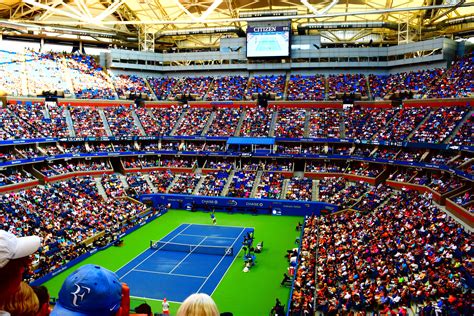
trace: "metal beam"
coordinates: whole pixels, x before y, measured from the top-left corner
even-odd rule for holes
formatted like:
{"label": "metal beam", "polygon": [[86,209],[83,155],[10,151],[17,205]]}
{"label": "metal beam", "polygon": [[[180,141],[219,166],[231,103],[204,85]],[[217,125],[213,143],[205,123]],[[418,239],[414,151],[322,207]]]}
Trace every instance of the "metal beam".
{"label": "metal beam", "polygon": [[[396,8],[365,11],[330,13],[326,14],[323,16],[319,16],[312,14],[288,16],[287,19],[297,20],[302,19],[326,18],[343,17],[349,15],[377,15],[387,13],[417,11],[421,11],[433,9],[450,8],[457,4],[449,4],[447,5],[441,5],[414,7],[402,7]],[[114,24],[125,24],[123,25],[132,24],[142,25],[151,24],[163,25],[172,24],[200,24],[201,22],[185,8],[180,3],[179,6],[184,8],[184,10],[188,12],[192,20],[160,20],[138,21],[103,21],[99,24],[105,25]],[[210,23],[229,23],[247,21],[245,22],[254,21],[270,21],[274,20],[274,17],[259,17],[255,18],[234,18],[210,19],[205,22]],[[81,22],[62,20],[56,21],[49,21],[46,23],[70,25],[76,25],[89,24],[89,21],[79,21]],[[31,0],[23,0],[26,1],[35,2]],[[179,0],[173,0],[178,3],[179,3]],[[43,24],[47,22],[39,22]],[[31,22],[38,22],[36,21],[28,21]]]}
{"label": "metal beam", "polygon": [[[83,17],[74,14],[61,9],[57,9],[57,8],[46,5],[43,4],[33,0],[22,0],[26,3],[45,10],[53,12],[59,15],[65,16],[70,18],[79,20],[83,22],[90,23],[87,21],[85,21]],[[40,22],[44,22],[45,21],[38,21]],[[49,23],[50,22],[45,22],[47,23]],[[68,21],[71,22],[73,21]]]}
{"label": "metal beam", "polygon": [[81,10],[84,15],[86,15],[90,18],[92,18],[92,15],[89,9],[84,1],[85,0],[75,0],[75,2]]}
{"label": "metal beam", "polygon": [[25,16],[35,13],[39,11],[43,11],[44,9],[32,6],[32,5],[22,2],[15,8],[12,12],[9,17],[11,19],[23,18]]}
{"label": "metal beam", "polygon": [[224,1],[222,0],[214,0],[213,2],[204,13],[203,12],[199,18],[200,19],[203,21],[205,21],[210,14]]}
{"label": "metal beam", "polygon": [[139,50],[141,51],[154,52],[155,44],[155,32],[149,27],[151,26],[144,25],[139,28],[138,36],[139,42]]}
{"label": "metal beam", "polygon": [[442,17],[445,16],[455,10],[460,6],[465,3],[465,0],[460,0],[457,5],[453,6],[455,7],[450,8],[442,13],[432,18],[429,22],[430,24],[438,20]]}
{"label": "metal beam", "polygon": [[[47,19],[54,14],[54,12],[50,10],[46,10],[48,11],[43,12],[39,18],[39,20],[45,20]],[[70,9],[72,9],[67,5],[65,4],[63,0],[57,0],[57,1],[51,4],[50,6],[54,8],[56,8],[61,5],[67,6]],[[77,11],[71,10],[72,11],[77,14],[79,15],[81,14]]]}
{"label": "metal beam", "polygon": [[116,2],[115,2],[104,11],[100,14],[92,19],[94,22],[95,23],[101,22],[104,19],[108,16],[115,12],[125,1],[126,0],[121,0]]}
{"label": "metal beam", "polygon": [[179,0],[173,0],[176,5],[188,16],[191,18],[192,22],[199,22],[195,16],[186,8],[183,6]]}
{"label": "metal beam", "polygon": [[313,12],[314,15],[318,16],[322,16],[335,6],[339,1],[340,0],[334,0],[328,5],[321,10],[320,11],[318,10],[306,0],[300,0],[300,2],[312,12]]}

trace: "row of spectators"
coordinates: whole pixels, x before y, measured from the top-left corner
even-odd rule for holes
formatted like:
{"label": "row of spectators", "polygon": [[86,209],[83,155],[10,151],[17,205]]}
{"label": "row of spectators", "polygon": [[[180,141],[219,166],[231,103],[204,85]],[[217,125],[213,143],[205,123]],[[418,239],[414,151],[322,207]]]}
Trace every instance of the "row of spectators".
{"label": "row of spectators", "polygon": [[135,111],[139,118],[146,135],[168,135],[170,134],[179,118],[180,113],[178,109],[174,107],[160,109],[158,108],[149,109],[141,108],[136,109]]}
{"label": "row of spectators", "polygon": [[264,93],[269,94],[275,94],[276,98],[282,99],[283,97],[285,86],[285,75],[266,75],[264,76],[255,76],[251,78],[248,87],[247,91],[247,95],[251,96],[256,94],[260,94]]}
{"label": "row of spectators", "polygon": [[[363,97],[367,97],[369,87],[373,99],[381,99],[390,97],[393,93],[407,91],[411,91],[415,96],[420,97],[426,94],[430,97],[445,98],[468,96],[473,91],[472,82],[472,58],[463,58],[453,64],[443,77],[443,69],[423,70],[386,75],[378,75],[348,74],[330,75],[327,79],[322,75],[291,75],[288,81],[287,94],[287,100],[323,100],[328,97],[333,99],[339,94],[346,93],[359,94]],[[207,94],[207,100],[242,100],[251,98],[253,94],[264,93],[274,94],[276,98],[282,98],[285,90],[285,76],[279,75],[266,75],[249,78],[242,76],[226,76],[213,78],[209,77],[161,78],[148,78],[159,100],[168,99],[180,94],[192,94],[202,99]],[[131,93],[139,88],[131,84]],[[123,94],[121,88],[119,94]],[[145,83],[141,84],[146,87]]]}
{"label": "row of spectators", "polygon": [[284,177],[281,173],[271,172],[266,172],[261,175],[261,178],[255,193],[255,198],[277,199],[281,198]]}
{"label": "row of spectators", "polygon": [[377,177],[377,176],[381,171],[378,166],[373,165],[369,166],[368,164],[362,163],[357,163],[355,164],[347,167],[345,171],[346,173],[353,174],[360,176],[368,177],[373,178]]}
{"label": "row of spectators", "polygon": [[247,86],[249,79],[248,77],[240,76],[225,76],[214,79],[212,86],[209,91],[207,95],[207,99],[212,101],[231,100],[244,100],[245,96],[245,91],[247,90]]}
{"label": "row of spectators", "polygon": [[470,294],[473,269],[471,259],[473,255],[471,234],[432,203],[428,196],[412,191],[402,191],[392,194],[387,203],[366,212],[345,212],[318,218],[310,217],[306,219],[301,248],[301,257],[296,273],[295,287],[292,296],[291,310],[293,314],[312,314],[316,311],[334,315],[340,313],[367,311],[379,312],[383,314],[394,314],[405,315],[412,306],[423,309],[423,313],[457,314],[466,315],[472,313]]}
{"label": "row of spectators", "polygon": [[268,136],[270,131],[270,127],[274,111],[274,108],[267,108],[259,106],[254,108],[250,108],[246,109],[245,116],[242,125],[240,135],[250,137],[257,137]]}
{"label": "row of spectators", "polygon": [[[277,98],[284,98],[286,79],[286,75],[262,75],[250,77],[236,75],[215,77],[203,76],[174,78],[166,77],[150,77],[146,79],[136,75],[108,75],[93,57],[79,54],[29,52],[24,55],[3,51],[0,56],[0,74],[2,87],[12,95],[35,95],[41,91],[52,91],[63,90],[67,96],[74,92],[75,97],[89,99],[106,99],[125,98],[137,93],[152,99],[154,93],[158,100],[176,99],[178,96],[189,95],[199,99],[206,98],[210,100],[237,100],[250,99],[254,94],[265,93],[273,95]],[[393,93],[408,92],[419,98],[423,97],[448,98],[468,96],[473,93],[473,56],[457,59],[448,70],[440,69],[421,70],[387,75],[341,74],[330,75],[326,78],[322,75],[305,75],[293,74],[288,78],[287,93],[288,100],[322,100],[326,98],[340,98],[340,94],[359,94],[363,97],[369,96],[369,88],[372,99],[389,98]],[[23,69],[28,69],[28,76]]]}
{"label": "row of spectators", "polygon": [[112,175],[103,175],[100,180],[103,187],[106,195],[109,200],[112,199],[119,198],[125,196],[125,189],[124,184],[121,179],[119,175],[115,174],[110,174]]}
{"label": "row of spectators", "polygon": [[[433,112],[430,116],[419,128],[415,130],[414,135],[409,139],[412,141],[428,143],[441,143],[449,136],[458,124],[464,117],[468,110],[464,107],[456,107],[444,108],[442,107]],[[471,139],[473,136],[471,133]]]}
{"label": "row of spectators", "polygon": [[188,108],[185,113],[180,125],[177,128],[175,133],[176,135],[191,136],[201,136],[208,121],[211,116],[212,111],[210,109]]}
{"label": "row of spectators", "polygon": [[309,137],[322,138],[340,138],[341,124],[343,119],[342,114],[340,111],[333,109],[318,110],[314,109],[311,113],[309,124]]}
{"label": "row of spectators", "polygon": [[27,171],[19,169],[13,169],[11,168],[4,171],[0,171],[0,186],[5,186],[14,184],[30,182],[36,180],[36,179],[32,174]]}
{"label": "row of spectators", "polygon": [[336,98],[340,94],[360,94],[360,96],[365,97],[367,96],[367,81],[365,75],[361,74],[340,74],[338,75],[329,75],[328,80],[328,90],[327,94],[329,98]]}
{"label": "row of spectators", "polygon": [[345,133],[345,138],[366,139],[371,139],[380,130],[385,127],[394,115],[396,110],[390,109],[364,109],[352,108],[344,111]]}
{"label": "row of spectators", "polygon": [[289,101],[298,100],[324,100],[326,87],[325,86],[326,81],[324,76],[318,75],[291,75],[288,83],[287,94],[287,98]]}
{"label": "row of spectators", "polygon": [[187,158],[155,158],[151,156],[150,157],[146,157],[140,161],[143,168],[152,167],[175,168],[192,168],[196,163],[195,159]]}
{"label": "row of spectators", "polygon": [[[353,148],[343,146],[327,147],[327,152],[322,151],[322,153],[391,159],[409,162],[417,162],[424,158],[424,162],[447,166],[468,173],[472,173],[472,156],[449,151],[439,151],[432,154],[424,149],[402,150],[381,148],[377,149],[360,145]],[[245,165],[239,168],[240,163],[244,160],[231,158],[223,159],[208,158],[203,162],[199,162],[193,157],[155,157],[149,154],[143,157],[125,157],[121,159],[125,169],[170,168],[184,168],[189,170],[199,167],[215,170],[238,170],[250,167]],[[4,150],[1,159],[7,160],[31,158],[41,156],[60,154],[66,152],[100,152],[133,151],[137,149],[132,143],[116,144],[90,142],[84,145],[67,147],[67,143],[40,147],[32,146],[17,146],[13,149]],[[376,178],[382,170],[379,164],[353,161],[349,163],[335,161],[331,163],[319,160],[306,160],[304,168],[304,172],[315,173],[343,173],[372,178]],[[113,170],[109,163],[98,159],[88,160],[75,159],[66,163],[60,160],[40,166],[38,170],[48,177],[80,171],[90,171]],[[435,191],[443,193],[461,186],[462,182],[450,176],[439,176],[439,172],[419,172],[419,176],[410,183],[432,186]],[[294,168],[294,161],[278,159],[279,160],[260,160],[252,170],[260,170],[268,172],[294,172],[299,170]],[[277,146],[277,153],[293,153],[306,152],[310,149],[311,153],[321,152],[322,147],[310,148],[302,147],[303,145],[293,145],[289,144]],[[202,144],[195,150],[206,149],[206,145]],[[178,146],[172,149],[178,151]],[[171,142],[166,144],[180,144]],[[179,148],[184,149],[182,143]]]}
{"label": "row of spectators", "polygon": [[178,174],[176,175],[174,180],[169,189],[169,193],[174,194],[192,194],[199,181],[201,177],[202,176],[197,174],[191,173],[184,173],[182,174]]}
{"label": "row of spectators", "polygon": [[135,216],[145,210],[144,205],[116,200],[104,201],[99,195],[93,179],[89,177],[83,178],[74,178],[63,182],[35,187],[30,189],[12,193],[0,194],[0,203],[3,212],[0,221],[0,228],[15,232],[18,236],[35,234],[42,238],[42,247],[36,259],[37,264],[31,278],[37,278],[62,267],[68,262],[76,258],[87,250],[81,242],[103,231],[120,233],[137,224]]}
{"label": "row of spectators", "polygon": [[207,196],[220,196],[222,193],[225,185],[229,176],[229,173],[225,171],[216,171],[218,172],[207,173],[204,180],[201,185],[199,189],[198,195]]}
{"label": "row of spectators", "polygon": [[157,191],[157,193],[167,193],[167,190],[172,182],[174,178],[174,174],[170,172],[166,171],[154,171],[149,173],[149,177],[151,182]]}
{"label": "row of spectators", "polygon": [[86,161],[76,160],[72,162],[55,162],[44,166],[40,168],[41,173],[48,177],[70,173],[77,172],[95,171],[99,171],[112,170],[112,169],[108,162],[104,161]]}
{"label": "row of spectators", "polygon": [[342,209],[351,208],[358,203],[360,198],[369,191],[374,188],[367,183],[361,181],[354,183],[350,183],[343,180],[339,178],[326,178],[320,187],[319,198],[321,201],[337,205]]}
{"label": "row of spectators", "polygon": [[132,113],[131,109],[128,109],[122,106],[118,107],[112,108],[107,108],[103,109],[106,118],[111,131],[114,136],[143,136],[139,128],[135,122]]}
{"label": "row of spectators", "polygon": [[206,135],[209,136],[234,136],[237,126],[239,122],[241,113],[238,109],[234,108],[220,108],[215,110],[215,116],[212,122]]}
{"label": "row of spectators", "polygon": [[[25,138],[61,137],[70,136],[67,119],[69,111],[76,137],[99,137],[108,135],[106,125],[110,128],[110,136],[151,136],[170,135],[174,130],[174,135],[193,136],[235,136],[240,122],[239,136],[259,137],[273,135],[282,137],[297,138],[306,136],[321,138],[340,138],[344,132],[344,138],[386,141],[406,141],[430,143],[440,143],[446,140],[461,123],[466,119],[459,130],[452,138],[451,143],[459,145],[468,145],[474,142],[472,118],[465,118],[469,111],[467,107],[416,108],[398,109],[349,108],[344,110],[296,109],[285,108],[279,109],[259,107],[253,108],[229,108],[207,109],[183,107],[174,107],[163,109],[127,108],[122,106],[110,108],[98,109],[91,107],[72,107],[66,108],[36,103],[10,104],[7,109],[0,109],[0,137],[4,139]],[[275,130],[270,130],[273,123]]]}
{"label": "row of spectators", "polygon": [[400,182],[404,182],[408,183],[412,181],[418,173],[418,171],[414,169],[406,169],[408,170],[400,171],[402,170],[397,170],[389,175],[388,180],[390,180]]}
{"label": "row of spectators", "polygon": [[112,80],[97,63],[93,57],[79,54],[54,54],[58,62],[64,62],[69,70],[69,75],[73,86],[74,92],[77,98],[86,99],[116,99],[116,94]]}
{"label": "row of spectators", "polygon": [[86,137],[88,136],[97,137],[107,136],[103,121],[98,111],[92,108],[88,108],[72,107],[70,110],[71,117],[73,122],[73,127],[75,131],[75,137]]}
{"label": "row of spectators", "polygon": [[234,163],[229,159],[225,159],[223,160],[212,160],[208,161],[204,167],[209,169],[228,170],[234,168]]}
{"label": "row of spectators", "polygon": [[135,75],[127,75],[123,74],[121,75],[113,76],[112,78],[118,97],[124,99],[129,99],[133,95],[142,95],[142,98],[148,97],[148,99],[152,99],[152,94],[145,81],[143,78]]}
{"label": "row of spectators", "polygon": [[373,100],[389,98],[393,93],[409,92],[416,98],[420,98],[426,94],[431,87],[435,87],[436,82],[443,74],[444,70],[437,68],[438,69],[427,70],[423,70],[386,75],[369,75],[369,84]]}
{"label": "row of spectators", "polygon": [[[313,181],[305,178],[291,178],[280,171],[291,169],[291,165],[285,167],[276,163],[244,164],[240,170],[236,169],[236,164],[231,161],[209,160],[205,167],[213,172],[203,175],[189,173],[181,175],[178,170],[170,171],[174,168],[186,168],[190,169],[198,163],[194,159],[177,158],[171,159],[143,160],[132,157],[122,160],[127,170],[133,168],[161,167],[163,171],[153,171],[150,175],[151,183],[159,185],[156,190],[146,182],[143,175],[133,176],[127,180],[128,188],[118,175],[103,176],[106,195],[110,198],[120,197],[127,193],[137,199],[141,194],[155,192],[182,192],[192,194],[195,190],[199,180],[202,176],[204,180],[200,185],[198,194],[203,195],[218,196],[223,194],[224,185],[230,180],[227,196],[234,197],[250,197],[255,186],[255,198],[261,198],[303,200],[311,200],[315,198],[322,201],[347,207],[354,207],[366,192],[371,196],[372,187],[363,182],[349,183],[341,176],[337,178],[328,177],[320,181],[319,186],[313,188]],[[427,186],[440,195],[467,186],[462,180],[447,173],[424,171],[419,171],[415,169],[400,169],[390,174],[388,179],[418,185]],[[56,161],[37,169],[46,176],[50,177],[78,172],[113,171],[108,161],[101,160],[85,161],[81,159],[68,162]],[[353,174],[373,178],[380,172],[380,168],[363,163],[351,163],[347,165],[337,165],[324,162],[307,163],[307,172],[321,172]],[[30,172],[17,168],[9,168],[2,172],[0,186],[5,186],[21,183],[27,183],[37,179]],[[255,182],[259,170],[263,171],[260,181],[256,187]],[[234,169],[234,176],[229,180],[229,173]],[[468,199],[463,205],[470,206]],[[170,188],[174,178],[176,183]],[[156,175],[160,175],[164,179],[159,179]],[[452,198],[458,199],[459,194]],[[319,188],[319,198],[316,192]],[[391,190],[384,188],[387,193]]]}
{"label": "row of spectators", "polygon": [[292,200],[311,201],[312,199],[313,187],[313,183],[311,179],[305,178],[293,178],[289,180],[286,192],[286,200]]}
{"label": "row of spectators", "polygon": [[244,198],[249,198],[251,194],[254,184],[256,176],[256,172],[249,171],[245,170],[237,171],[234,174],[230,184],[229,189],[227,196],[231,197]]}
{"label": "row of spectators", "polygon": [[14,96],[18,96],[25,95],[27,91],[23,91],[23,80],[21,65],[21,61],[22,57],[15,53],[2,50],[0,53],[0,85],[1,89],[10,95]]}
{"label": "row of spectators", "polygon": [[306,110],[302,109],[280,109],[278,115],[278,119],[275,128],[275,136],[280,137],[296,138],[300,138],[304,136],[305,126],[305,120]]}
{"label": "row of spectators", "polygon": [[473,68],[473,55],[468,57],[464,57],[452,62],[451,66],[445,74],[446,75],[440,77],[431,88],[427,96],[431,98],[443,98],[466,97],[472,96],[474,75]]}
{"label": "row of spectators", "polygon": [[126,180],[129,187],[126,191],[127,191],[127,195],[137,200],[138,200],[141,195],[144,194],[149,194],[154,192],[152,190],[145,178],[143,174],[136,173],[138,174],[129,174],[126,176]]}

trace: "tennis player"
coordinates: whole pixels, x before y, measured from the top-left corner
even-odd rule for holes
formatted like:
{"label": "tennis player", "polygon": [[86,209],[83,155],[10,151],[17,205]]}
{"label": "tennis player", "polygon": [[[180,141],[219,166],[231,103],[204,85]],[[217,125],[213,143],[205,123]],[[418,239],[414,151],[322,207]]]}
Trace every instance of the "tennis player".
{"label": "tennis player", "polygon": [[213,210],[210,215],[213,225],[216,225],[216,221],[218,221],[216,219],[214,210]]}

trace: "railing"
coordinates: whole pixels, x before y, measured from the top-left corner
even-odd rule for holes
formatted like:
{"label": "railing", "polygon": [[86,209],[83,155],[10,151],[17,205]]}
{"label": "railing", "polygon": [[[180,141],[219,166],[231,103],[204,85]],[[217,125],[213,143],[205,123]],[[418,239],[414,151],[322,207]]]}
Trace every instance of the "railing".
{"label": "railing", "polygon": [[301,228],[301,232],[300,233],[298,251],[297,258],[296,263],[297,261],[297,267],[296,265],[295,271],[292,277],[292,281],[290,289],[290,293],[289,298],[287,304],[287,311],[286,315],[288,316],[293,315],[290,312],[292,300],[294,285],[296,278],[298,265],[300,261],[301,243],[302,245],[303,234],[306,224],[306,217],[305,220]]}

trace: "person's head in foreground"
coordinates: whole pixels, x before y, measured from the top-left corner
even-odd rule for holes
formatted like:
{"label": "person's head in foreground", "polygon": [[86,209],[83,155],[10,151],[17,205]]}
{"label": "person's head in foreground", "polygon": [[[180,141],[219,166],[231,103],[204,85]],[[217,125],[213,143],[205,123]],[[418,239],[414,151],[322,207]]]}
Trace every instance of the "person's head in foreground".
{"label": "person's head in foreground", "polygon": [[38,236],[18,237],[6,231],[0,229],[0,311],[4,302],[8,301],[19,289],[25,271],[31,263],[29,256],[35,252],[40,247],[41,241]]}
{"label": "person's head in foreground", "polygon": [[95,265],[89,264],[79,268],[68,276],[64,282],[60,291],[56,305],[51,313],[52,316],[110,316],[119,314],[122,298],[122,285],[116,274],[102,267]]}
{"label": "person's head in foreground", "polygon": [[203,293],[196,293],[189,296],[178,309],[177,316],[219,316],[219,312],[217,307],[215,303],[212,298],[208,295]]}
{"label": "person's head in foreground", "polygon": [[33,289],[25,282],[21,282],[18,290],[11,296],[9,300],[4,303],[3,309],[9,312],[11,316],[37,316],[39,309],[39,301],[37,296]]}
{"label": "person's head in foreground", "polygon": [[48,290],[45,286],[33,286],[32,288],[34,291],[38,299],[39,303],[39,307],[37,316],[46,316],[50,315],[50,303],[49,305],[50,298]]}

